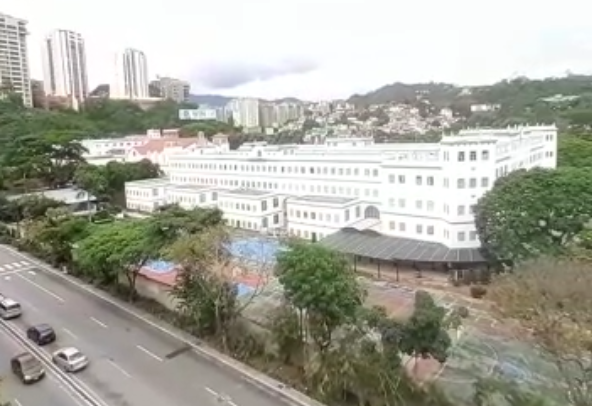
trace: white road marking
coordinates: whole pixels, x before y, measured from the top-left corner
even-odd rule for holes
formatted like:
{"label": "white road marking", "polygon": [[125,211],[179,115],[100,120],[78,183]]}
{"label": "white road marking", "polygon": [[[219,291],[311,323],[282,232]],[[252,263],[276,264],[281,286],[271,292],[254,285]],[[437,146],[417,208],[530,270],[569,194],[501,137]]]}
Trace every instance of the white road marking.
{"label": "white road marking", "polygon": [[3,272],[4,270],[4,268],[0,266],[0,272]]}
{"label": "white road marking", "polygon": [[15,268],[20,268],[23,266],[18,262],[14,262],[10,264]]}
{"label": "white road marking", "polygon": [[70,330],[66,328],[62,328],[63,331],[74,339],[78,339],[78,337]]}
{"label": "white road marking", "polygon": [[129,378],[131,378],[131,374],[130,374],[120,366],[118,364],[111,360],[108,360],[109,364],[110,364],[124,375]]}
{"label": "white road marking", "polygon": [[60,302],[64,304],[65,300],[56,294],[52,292],[44,287],[36,283],[25,277],[20,274],[16,274],[18,277],[34,286],[45,293],[51,296]]}
{"label": "white road marking", "polygon": [[14,271],[9,271],[1,272],[0,274],[5,277],[4,278],[5,280],[9,280],[11,279],[10,275],[13,275],[21,272],[21,270],[12,270]]}
{"label": "white road marking", "polygon": [[219,393],[212,389],[206,386],[204,389],[218,400],[218,401],[230,406],[239,406],[234,402],[233,402],[229,396],[224,394]]}
{"label": "white road marking", "polygon": [[26,261],[20,261],[20,264],[23,266],[30,266],[30,264]]}
{"label": "white road marking", "polygon": [[104,323],[97,319],[93,317],[90,317],[91,320],[100,326],[104,328],[105,328],[109,327]]}
{"label": "white road marking", "polygon": [[139,345],[135,346],[141,351],[158,361],[163,362],[163,359],[150,351],[147,349]]}
{"label": "white road marking", "polygon": [[23,406],[21,402],[16,398],[14,398],[14,402],[16,406]]}
{"label": "white road marking", "polygon": [[9,270],[13,270],[13,266],[9,264],[3,264],[5,265],[3,266]]}

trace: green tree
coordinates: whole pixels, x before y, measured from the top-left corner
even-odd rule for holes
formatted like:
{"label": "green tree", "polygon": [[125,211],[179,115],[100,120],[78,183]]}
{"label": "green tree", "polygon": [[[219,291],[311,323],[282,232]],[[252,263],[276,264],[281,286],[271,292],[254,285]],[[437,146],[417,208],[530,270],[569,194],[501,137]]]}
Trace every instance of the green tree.
{"label": "green tree", "polygon": [[73,180],[76,185],[82,189],[87,191],[102,201],[117,205],[121,207],[125,207],[125,183],[133,181],[156,178],[163,176],[159,166],[148,160],[142,160],[137,162],[124,163],[113,161],[104,166],[86,165],[80,165],[73,175]]}
{"label": "green tree", "polygon": [[399,344],[401,351],[415,358],[431,358],[435,359],[441,363],[445,362],[448,356],[448,351],[451,345],[451,340],[446,330],[447,326],[447,314],[446,309],[437,305],[429,293],[422,291],[417,291],[415,298],[415,305],[413,313],[409,320],[404,325]]}
{"label": "green tree", "polygon": [[512,262],[534,257],[543,254],[554,255],[564,252],[567,244],[581,231],[589,220],[592,212],[592,168],[568,168],[554,170],[538,169],[517,171],[497,180],[493,188],[480,199],[475,210],[475,222],[484,253],[491,260]]}
{"label": "green tree", "polygon": [[177,283],[171,293],[177,299],[179,311],[190,321],[194,331],[200,335],[214,336],[219,339],[222,346],[225,350],[229,350],[230,331],[240,313],[240,307],[237,300],[237,290],[231,279],[233,266],[232,260],[225,247],[227,236],[226,230],[222,226],[205,230],[198,234],[183,234],[168,249],[168,256],[177,263],[181,264]]}
{"label": "green tree", "polygon": [[592,140],[588,140],[584,138],[572,135],[560,135],[558,139],[558,149],[557,153],[558,159],[558,166],[563,167],[576,167],[581,168],[588,167],[592,167]]}
{"label": "green tree", "polygon": [[124,276],[129,288],[129,299],[133,300],[136,294],[136,282],[139,272],[150,259],[158,259],[160,247],[156,244],[151,231],[151,224],[149,220],[139,220],[137,221],[120,221],[98,226],[90,235],[78,242],[75,255],[75,259],[82,272],[89,277],[100,282],[111,284],[118,283],[120,275]]}
{"label": "green tree", "polygon": [[284,289],[285,296],[289,303],[297,309],[300,314],[301,320],[306,320],[306,325],[302,325],[302,337],[306,337],[306,330],[321,353],[327,350],[331,343],[335,332],[342,325],[353,320],[365,297],[365,293],[358,283],[353,269],[344,256],[316,244],[296,243],[287,250],[282,252],[277,259],[277,274]]}
{"label": "green tree", "polygon": [[74,244],[88,235],[90,230],[90,224],[83,218],[74,216],[64,207],[57,208],[49,208],[44,216],[28,224],[24,238],[25,242],[31,246],[35,246],[40,254],[55,266],[70,266],[73,262],[72,255],[72,251]]}

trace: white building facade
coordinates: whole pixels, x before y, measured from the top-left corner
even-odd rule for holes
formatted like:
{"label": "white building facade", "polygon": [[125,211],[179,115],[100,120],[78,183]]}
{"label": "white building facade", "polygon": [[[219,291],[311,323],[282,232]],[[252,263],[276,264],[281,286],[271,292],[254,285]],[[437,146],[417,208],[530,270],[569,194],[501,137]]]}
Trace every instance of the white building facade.
{"label": "white building facade", "polygon": [[85,46],[83,38],[80,34],[66,30],[55,30],[45,38],[43,46],[43,56],[44,88],[46,95],[50,95],[62,97],[68,97],[72,99],[73,106],[77,106],[87,98],[88,94],[88,77]]}
{"label": "white building facade", "polygon": [[[200,187],[195,196],[206,190],[211,194],[216,192],[217,200],[203,200],[186,196],[185,207],[216,204],[237,227],[263,231],[278,230],[309,240],[319,240],[343,228],[371,229],[387,236],[437,243],[454,249],[475,248],[480,246],[475,228],[473,209],[479,198],[494,185],[495,180],[515,170],[537,167],[556,168],[557,132],[556,126],[532,126],[506,129],[466,130],[452,136],[444,136],[438,144],[374,144],[372,139],[328,139],[323,145],[267,146],[261,143],[246,144],[234,151],[211,148],[173,154],[169,158],[169,179],[161,181],[173,186]],[[147,199],[148,211],[156,209],[159,204],[176,203],[165,187],[159,201]],[[274,211],[270,219],[268,211],[242,209],[248,205],[259,205],[258,199],[271,202]],[[126,183],[126,195],[139,187],[137,182]],[[246,225],[244,216],[238,224],[237,209],[249,217]],[[239,195],[226,205],[221,196]]]}
{"label": "white building facade", "polygon": [[32,107],[33,103],[31,85],[27,41],[27,37],[29,33],[27,29],[27,21],[4,14],[0,13],[0,88],[7,89],[21,95],[25,107]]}
{"label": "white building facade", "polygon": [[149,99],[149,93],[148,66],[146,55],[141,51],[129,48],[121,52],[116,54],[114,64],[114,72],[110,89],[110,98],[119,99]]}

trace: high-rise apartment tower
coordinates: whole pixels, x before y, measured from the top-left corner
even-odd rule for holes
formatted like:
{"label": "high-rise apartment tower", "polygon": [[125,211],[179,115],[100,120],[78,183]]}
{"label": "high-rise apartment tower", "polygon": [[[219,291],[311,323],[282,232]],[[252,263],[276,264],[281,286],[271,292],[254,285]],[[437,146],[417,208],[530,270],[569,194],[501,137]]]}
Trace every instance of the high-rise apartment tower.
{"label": "high-rise apartment tower", "polygon": [[144,99],[149,98],[149,86],[147,60],[144,52],[134,49],[129,48],[124,51],[116,55],[115,62],[115,70],[110,88],[110,97],[122,99]]}
{"label": "high-rise apartment tower", "polygon": [[47,36],[43,44],[43,58],[44,90],[46,95],[71,98],[72,102],[72,106],[77,106],[87,98],[88,94],[88,78],[86,56],[84,40],[80,34],[71,31],[59,29],[54,31]]}
{"label": "high-rise apartment tower", "polygon": [[21,95],[24,105],[28,107],[32,107],[32,97],[28,56],[27,39],[27,21],[4,14],[0,13],[0,95],[4,94],[8,91]]}

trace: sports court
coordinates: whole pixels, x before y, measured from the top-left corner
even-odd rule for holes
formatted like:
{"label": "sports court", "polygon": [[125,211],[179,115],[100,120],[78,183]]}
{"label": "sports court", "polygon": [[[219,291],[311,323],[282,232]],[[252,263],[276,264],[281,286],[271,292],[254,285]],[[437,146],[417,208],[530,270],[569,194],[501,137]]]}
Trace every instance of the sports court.
{"label": "sports court", "polygon": [[[273,239],[256,236],[252,237],[238,237],[234,238],[228,243],[227,248],[233,257],[237,259],[243,266],[239,266],[233,274],[233,279],[235,280],[239,297],[246,297],[253,294],[267,278],[261,272],[270,272],[275,264],[277,254],[282,248],[279,242]],[[177,275],[177,265],[172,262],[160,259],[149,261],[140,273],[146,277],[169,286],[174,285]]]}

